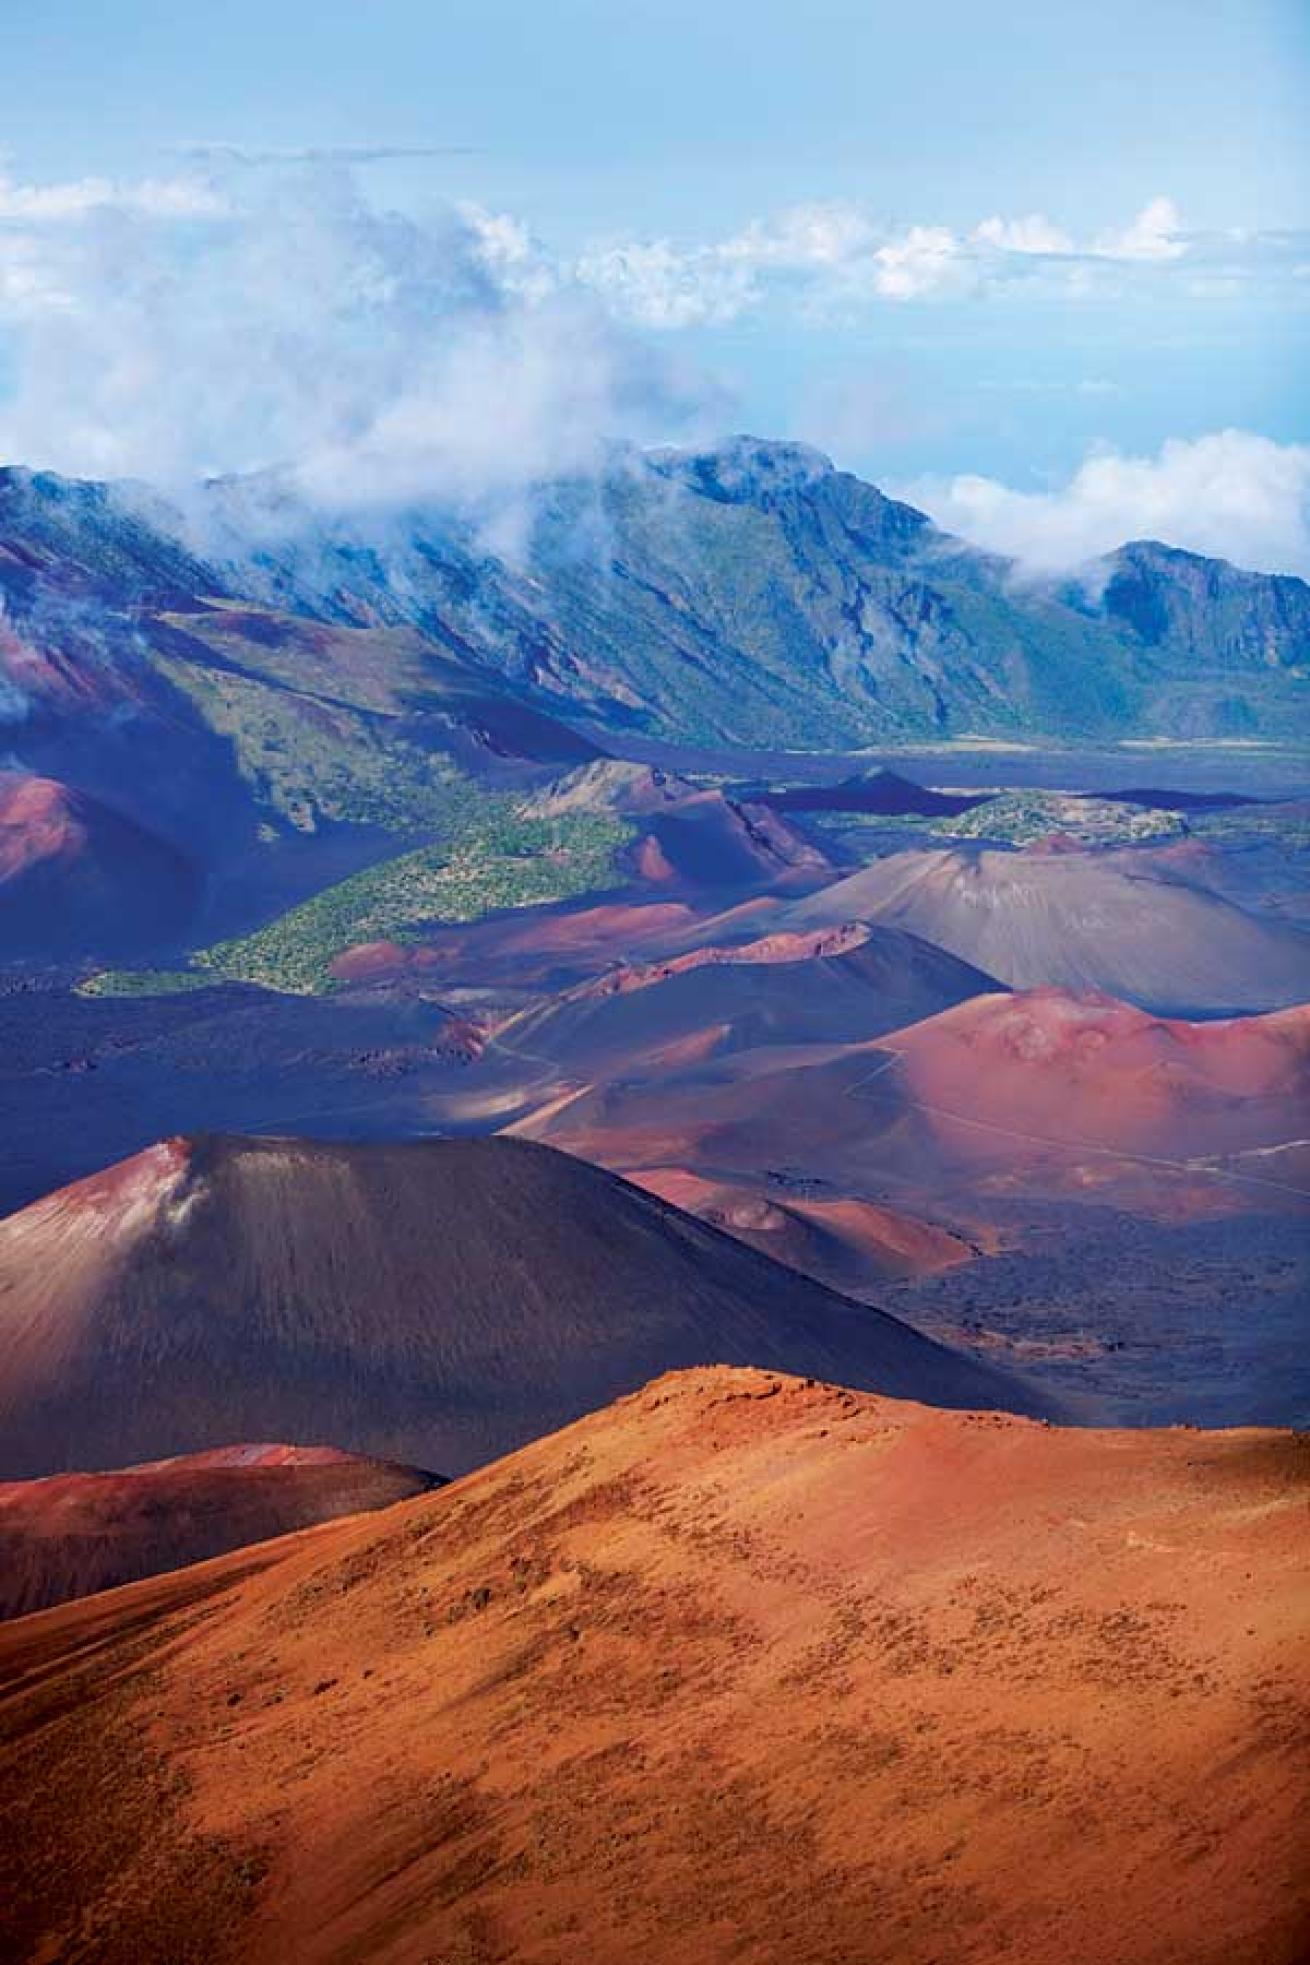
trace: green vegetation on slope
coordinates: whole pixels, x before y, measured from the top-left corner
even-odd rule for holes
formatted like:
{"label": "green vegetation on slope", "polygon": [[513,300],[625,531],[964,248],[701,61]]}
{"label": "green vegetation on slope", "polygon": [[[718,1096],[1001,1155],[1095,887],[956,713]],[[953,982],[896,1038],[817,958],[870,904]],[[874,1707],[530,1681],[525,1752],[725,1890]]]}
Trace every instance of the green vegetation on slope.
{"label": "green vegetation on slope", "polygon": [[1021,847],[1058,834],[1088,845],[1109,846],[1157,842],[1181,836],[1194,829],[1193,822],[1172,809],[1138,807],[1107,799],[1035,789],[1002,791],[964,813],[934,817],[900,814],[806,812],[805,823],[843,842],[850,851],[885,852],[878,835],[915,835],[927,841],[976,839]]}
{"label": "green vegetation on slope", "polygon": [[615,853],[632,837],[629,825],[610,815],[565,813],[550,819],[526,817],[511,800],[469,794],[470,808],[442,841],[370,867],[326,889],[256,931],[196,952],[191,970],[183,972],[104,972],[83,985],[84,992],[101,995],[167,994],[226,981],[244,982],[290,993],[317,994],[333,987],[329,964],[344,949],[369,940],[411,941],[426,923],[471,921],[497,910],[544,905],[584,894],[612,882]]}
{"label": "green vegetation on slope", "polygon": [[1036,790],[1006,792],[964,813],[932,820],[927,829],[940,836],[1000,840],[1020,847],[1057,832],[1087,844],[1114,845],[1166,839],[1183,835],[1189,827],[1178,812],[1163,808],[1143,808],[1097,797]]}
{"label": "green vegetation on slope", "polygon": [[1226,846],[1277,845],[1290,854],[1310,850],[1310,802],[1300,800],[1199,812],[1189,821],[1192,832],[1209,841]]}
{"label": "green vegetation on slope", "polygon": [[446,824],[468,783],[451,758],[404,741],[391,726],[395,719],[364,712],[353,706],[271,686],[261,679],[158,657],[156,665],[194,701],[209,727],[231,741],[239,771],[259,801],[301,832],[314,833],[322,821],[372,825],[399,830]]}
{"label": "green vegetation on slope", "polygon": [[179,994],[215,987],[222,979],[197,970],[107,970],[96,973],[78,984],[77,993],[84,996],[129,998]]}

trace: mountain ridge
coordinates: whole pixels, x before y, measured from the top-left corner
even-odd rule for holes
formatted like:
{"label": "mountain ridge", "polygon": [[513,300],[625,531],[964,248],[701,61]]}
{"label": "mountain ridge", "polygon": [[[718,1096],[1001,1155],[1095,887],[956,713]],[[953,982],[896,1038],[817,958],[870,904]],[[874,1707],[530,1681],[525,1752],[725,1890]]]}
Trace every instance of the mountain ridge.
{"label": "mountain ridge", "polygon": [[209,484],[171,518],[157,494],[0,469],[0,592],[8,591],[11,624],[32,613],[36,599],[113,599],[135,617],[183,600],[203,610],[222,597],[352,630],[415,629],[429,652],[578,727],[743,745],[803,742],[833,748],[943,736],[1035,734],[1051,738],[1252,734],[1302,717],[1300,683],[1310,640],[1310,586],[1292,575],[1261,575],[1149,541],[1132,541],[1089,568],[1086,580],[1034,582],[1009,561],[971,547],[808,447],[739,437],[705,451],[620,454],[604,474],[532,488],[521,542],[507,555],[467,516],[423,506],[383,513],[317,513],[265,479]]}
{"label": "mountain ridge", "polygon": [[1051,1965],[1051,1961],[1290,1965],[1303,1957],[1307,1893],[1298,1744],[1306,1676],[1301,1569],[1306,1451],[1292,1434],[1253,1430],[1097,1432],[925,1409],[754,1369],[675,1373],[454,1486],[0,1629],[13,1943],[29,1958],[298,1960],[607,1961],[904,1965]]}

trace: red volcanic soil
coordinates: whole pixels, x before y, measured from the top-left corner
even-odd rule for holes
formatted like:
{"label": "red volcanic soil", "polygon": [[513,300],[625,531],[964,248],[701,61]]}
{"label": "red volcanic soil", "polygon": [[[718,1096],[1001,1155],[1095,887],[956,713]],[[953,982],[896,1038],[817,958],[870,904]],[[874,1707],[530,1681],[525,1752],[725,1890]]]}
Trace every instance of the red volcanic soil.
{"label": "red volcanic soil", "polygon": [[698,917],[686,902],[607,904],[565,910],[533,909],[517,917],[499,917],[467,927],[433,930],[420,942],[404,946],[388,941],[360,944],[339,954],[329,967],[335,979],[373,983],[431,971],[444,984],[559,984],[592,974],[615,960],[623,960],[650,943],[691,928]]}
{"label": "red volcanic soil", "polygon": [[733,945],[711,943],[646,964],[626,964],[524,1011],[498,1029],[500,1051],[554,1064],[572,1080],[667,1065],[687,1040],[693,1040],[693,1057],[706,1056],[705,1033],[722,1030],[720,1049],[839,1044],[862,1040],[997,986],[992,979],[910,935],[851,922],[830,929],[777,932]]}
{"label": "red volcanic soil", "polygon": [[1005,1417],[949,1414],[743,1369],[677,1374],[441,1492],[11,1624],[0,1632],[9,1956],[162,1965],[164,1961],[570,1964],[783,1965],[1300,1965],[1310,1927],[1310,1875],[1304,1863],[1309,1590],[1303,1553],[1308,1447],[1288,1433],[1063,1431]]}
{"label": "red volcanic soil", "polygon": [[387,940],[380,940],[353,946],[336,956],[330,964],[329,972],[337,981],[366,982],[384,979],[415,966],[419,950]]}
{"label": "red volcanic soil", "polygon": [[1079,854],[1086,850],[1085,844],[1076,835],[1060,831],[1054,831],[1040,836],[1029,844],[1024,850],[1036,856],[1044,856],[1067,854]]}
{"label": "red volcanic soil", "polygon": [[950,1140],[952,1151],[986,1162],[1024,1157],[1024,1136],[1133,1152],[1180,1156],[1226,1153],[1291,1138],[1303,1130],[1310,1090],[1310,1005],[1254,1017],[1205,1023],[1159,1018],[1106,996],[1042,989],[1005,996],[979,997],[883,1041],[899,1058],[899,1081]]}
{"label": "red volcanic soil", "polygon": [[852,1197],[829,1199],[794,1198],[789,1204],[792,1210],[855,1253],[867,1270],[893,1277],[933,1274],[962,1264],[979,1252],[958,1236],[914,1216]]}
{"label": "red volcanic soil", "polygon": [[1303,1135],[1310,1087],[1310,1005],[1255,1017],[1202,1022],[1160,1018],[1098,994],[1044,990],[978,996],[904,1030],[811,1055],[727,1062],[717,1074],[630,1086],[618,1079],[544,1108],[514,1128],[525,1137],[543,1137],[625,1170],[672,1163],[698,1172],[787,1165],[830,1179],[893,1170],[915,1175],[959,1161],[1021,1168],[1051,1153],[1068,1161],[1081,1149],[1191,1159],[1273,1150]]}
{"label": "red volcanic soil", "polygon": [[7,881],[45,860],[76,858],[85,847],[88,831],[75,812],[73,799],[67,788],[54,780],[3,773],[0,777],[0,881]]}
{"label": "red volcanic soil", "polygon": [[665,1166],[630,1170],[627,1177],[638,1185],[808,1275],[857,1296],[877,1282],[938,1273],[972,1260],[979,1251],[959,1236],[905,1212],[853,1197],[818,1198],[782,1190],[763,1181],[715,1181],[684,1167]]}
{"label": "red volcanic soil", "polygon": [[[917,1024],[861,1044],[717,1055],[699,1068],[658,1070],[653,1055],[626,1076],[618,1067],[518,1120],[512,1130],[599,1162],[667,1192],[658,1170],[674,1168],[701,1185],[693,1210],[716,1188],[735,1200],[709,1204],[709,1219],[850,1294],[875,1296],[890,1271],[880,1227],[858,1234],[845,1210],[890,1203],[897,1215],[946,1217],[960,1251],[995,1242],[1000,1205],[1013,1226],[1030,1203],[1073,1200],[1123,1209],[1143,1219],[1165,1222],[1252,1212],[1296,1213],[1310,1194],[1301,1162],[1310,1098],[1310,1007],[1204,1024],[1161,1018],[1098,995],[1043,990],[976,997]],[[901,1274],[926,1274],[943,1265],[928,1250],[907,1252]]]}
{"label": "red volcanic soil", "polygon": [[55,957],[78,953],[112,953],[162,939],[180,927],[196,901],[198,889],[193,871],[171,846],[97,801],[52,779],[0,771],[0,954]]}
{"label": "red volcanic soil", "polygon": [[0,1618],[12,1617],[169,1570],[341,1516],[382,1507],[440,1485],[438,1476],[321,1447],[247,1444],[100,1474],[71,1473],[0,1485]]}
{"label": "red volcanic soil", "polygon": [[677,878],[676,869],[672,866],[658,840],[653,834],[648,834],[641,841],[636,853],[636,871],[641,879],[654,884],[664,884]]}
{"label": "red volcanic soil", "polygon": [[28,1477],[77,1468],[113,1468],[242,1439],[320,1439],[372,1456],[458,1474],[640,1383],[656,1369],[724,1360],[829,1376],[946,1404],[1035,1409],[1027,1387],[931,1343],[884,1313],[834,1294],[596,1167],[521,1140],[485,1139],[342,1145],[297,1140],[205,1138],[168,1142],[0,1221],[0,1476]]}
{"label": "red volcanic soil", "polygon": [[851,923],[837,928],[815,932],[782,931],[740,944],[724,947],[705,945],[657,962],[620,968],[591,985],[587,993],[599,996],[633,992],[706,966],[790,964],[842,956],[870,941],[871,931],[861,923]]}
{"label": "red volcanic soil", "polygon": [[[103,662],[79,660],[76,648],[66,651],[50,640],[39,645],[19,635],[8,620],[0,615],[0,676],[20,697],[57,710],[103,712],[133,698],[133,687],[127,675]],[[0,561],[7,557],[4,546],[0,545]]]}

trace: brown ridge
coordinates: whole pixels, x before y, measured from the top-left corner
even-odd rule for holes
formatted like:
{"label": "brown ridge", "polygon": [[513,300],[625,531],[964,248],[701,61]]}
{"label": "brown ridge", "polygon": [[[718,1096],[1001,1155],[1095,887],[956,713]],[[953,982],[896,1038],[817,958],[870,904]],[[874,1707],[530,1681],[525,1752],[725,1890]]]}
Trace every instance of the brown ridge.
{"label": "brown ridge", "polygon": [[1310,1928],[1310,1877],[1304,1859],[1310,1590],[1304,1557],[1307,1444],[1286,1433],[1071,1432],[1001,1416],[945,1413],[745,1369],[677,1374],[437,1494],[11,1624],[0,1635],[8,1957],[139,1965],[178,1961],[502,1965],[730,1965],[1063,1965],[1299,1965]]}

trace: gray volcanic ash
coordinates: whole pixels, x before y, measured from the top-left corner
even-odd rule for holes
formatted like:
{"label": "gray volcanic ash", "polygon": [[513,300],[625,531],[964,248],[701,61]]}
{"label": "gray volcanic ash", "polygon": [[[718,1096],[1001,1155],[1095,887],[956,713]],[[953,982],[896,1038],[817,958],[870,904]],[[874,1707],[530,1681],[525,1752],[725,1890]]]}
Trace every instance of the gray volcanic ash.
{"label": "gray volcanic ash", "polygon": [[524,1141],[500,1139],[347,1146],[295,1140],[170,1140],[0,1222],[0,1312],[6,1349],[0,1392],[5,1476],[119,1466],[241,1439],[315,1439],[455,1475],[670,1367],[723,1360],[842,1377],[864,1386],[947,1404],[1033,1409],[1038,1403],[1022,1384],[928,1341],[891,1317],[828,1291],[602,1170]]}
{"label": "gray volcanic ash", "polygon": [[1267,1010],[1310,999],[1310,938],[1294,928],[1252,915],[1202,882],[1190,882],[1169,849],[1025,851],[948,848],[903,853],[879,860],[789,908],[788,926],[866,919],[908,930],[1019,989],[1049,984],[1071,989],[1098,989],[1174,1016]]}

